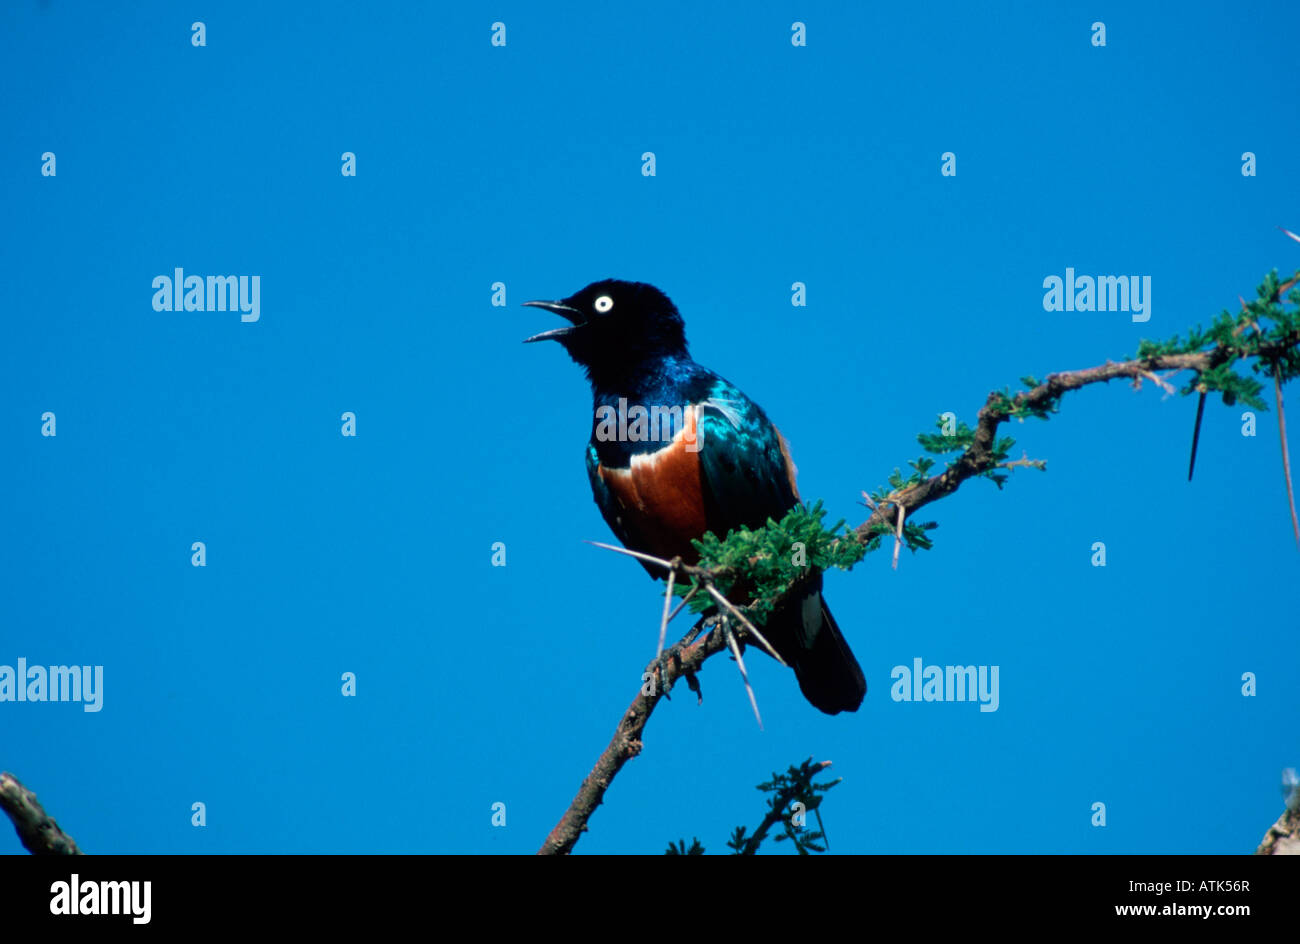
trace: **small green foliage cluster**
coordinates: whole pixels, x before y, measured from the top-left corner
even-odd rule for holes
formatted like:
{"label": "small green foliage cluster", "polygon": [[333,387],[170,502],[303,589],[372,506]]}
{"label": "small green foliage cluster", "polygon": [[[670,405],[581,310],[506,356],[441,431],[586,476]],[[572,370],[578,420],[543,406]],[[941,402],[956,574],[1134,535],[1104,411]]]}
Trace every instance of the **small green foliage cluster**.
{"label": "small green foliage cluster", "polygon": [[1022,421],[1030,418],[1046,420],[1054,413],[1059,411],[1060,394],[1050,395],[1039,402],[1031,401],[1024,394],[1032,392],[1041,385],[1037,378],[1029,375],[1020,379],[1026,390],[1014,394],[1007,388],[992,395],[990,409],[1011,419]]}
{"label": "small green foliage cluster", "polygon": [[[962,420],[951,432],[945,432],[946,422],[941,414],[935,423],[941,432],[919,434],[917,438],[920,445],[928,452],[939,455],[956,452],[963,453],[974,444],[976,431]],[[1049,406],[1028,404],[1018,400],[1008,391],[993,394],[990,408],[1009,417],[1022,420],[1028,418],[1048,419],[1051,413],[1056,412],[1059,398],[1052,398]],[[989,450],[990,467],[979,472],[978,477],[989,478],[1000,490],[1009,475],[996,467],[1007,460],[1016,443],[1013,437],[1001,436],[995,439]],[[895,490],[917,484],[924,480],[934,463],[932,459],[922,458],[910,463],[919,473],[903,479],[897,470],[889,480],[889,487]],[[878,502],[888,500],[889,491],[881,489],[871,497]],[[1034,377],[1026,377],[1021,380],[1031,390],[1039,385]],[[1033,463],[1037,468],[1044,468],[1044,463]]]}
{"label": "small green foliage cluster", "polygon": [[[1259,380],[1235,370],[1235,360],[1250,360],[1253,374],[1277,378],[1283,383],[1300,376],[1300,346],[1295,343],[1300,331],[1300,287],[1294,287],[1283,297],[1283,287],[1274,269],[1257,288],[1257,298],[1244,304],[1236,316],[1224,309],[1204,331],[1198,324],[1184,341],[1177,335],[1166,341],[1142,340],[1138,352],[1138,359],[1198,353],[1210,348],[1222,349],[1227,359],[1194,375],[1180,393],[1219,392],[1226,406],[1233,406],[1239,401],[1255,409],[1267,411],[1267,405],[1260,396],[1263,386]],[[1264,355],[1263,348],[1280,346],[1280,352]],[[1300,276],[1299,270],[1291,281],[1293,287]],[[1292,305],[1289,310],[1283,303],[1284,299]]]}
{"label": "small green foliage cluster", "polygon": [[[938,527],[937,522],[917,522],[905,519],[902,537],[906,547],[914,553],[918,550],[928,550],[933,548],[933,542],[926,532]],[[886,522],[876,522],[870,526],[866,533],[864,548],[867,553],[878,550],[886,537],[891,539],[896,535],[897,527]]]}
{"label": "small green foliage cluster", "polygon": [[[778,522],[770,519],[764,527],[754,530],[744,528],[730,532],[724,540],[709,532],[693,543],[699,553],[699,566],[713,570],[716,587],[726,595],[743,573],[746,589],[755,600],[749,615],[763,621],[770,612],[774,600],[783,593],[791,582],[808,574],[810,568],[820,571],[832,568],[847,570],[863,558],[866,549],[848,532],[842,519],[829,529],[823,523],[826,512],[819,500],[811,506],[797,505]],[[697,611],[708,608],[714,602],[707,594],[696,594],[690,605]],[[683,596],[693,585],[675,586],[675,592]]]}

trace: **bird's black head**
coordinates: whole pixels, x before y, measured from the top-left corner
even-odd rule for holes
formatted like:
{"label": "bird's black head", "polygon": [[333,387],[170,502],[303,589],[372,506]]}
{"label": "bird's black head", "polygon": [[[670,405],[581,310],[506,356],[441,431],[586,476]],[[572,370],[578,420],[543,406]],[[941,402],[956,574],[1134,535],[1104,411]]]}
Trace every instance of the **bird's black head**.
{"label": "bird's black head", "polygon": [[523,304],[549,310],[567,319],[572,324],[528,337],[524,343],[554,339],[562,344],[574,360],[585,368],[590,378],[597,382],[631,373],[660,358],[670,355],[687,356],[684,321],[669,298],[655,287],[645,283],[608,279],[591,284],[561,301],[531,301]]}

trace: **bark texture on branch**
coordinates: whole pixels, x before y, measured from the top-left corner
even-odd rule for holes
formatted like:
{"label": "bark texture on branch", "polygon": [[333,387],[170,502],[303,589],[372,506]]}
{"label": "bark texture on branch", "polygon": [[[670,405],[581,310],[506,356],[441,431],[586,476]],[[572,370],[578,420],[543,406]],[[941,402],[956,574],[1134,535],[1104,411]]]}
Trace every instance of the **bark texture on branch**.
{"label": "bark texture on branch", "polygon": [[1300,855],[1300,795],[1293,794],[1288,807],[1265,835],[1255,854],[1260,855]]}
{"label": "bark texture on branch", "polygon": [[[990,394],[979,412],[974,441],[945,471],[898,491],[854,531],[863,541],[877,533],[882,525],[892,525],[898,514],[890,505],[901,505],[910,517],[918,509],[956,491],[963,482],[999,467],[993,450],[998,427],[1010,419],[1010,412],[1000,406],[1007,400],[1001,393]],[[1152,377],[1152,371],[1208,370],[1239,358],[1240,354],[1231,348],[1217,347],[1203,352],[1155,356],[1121,362],[1111,362],[1092,368],[1051,374],[1038,386],[1008,398],[1015,407],[1053,410],[1063,394],[1087,385],[1127,378],[1138,383]],[[1287,350],[1300,344],[1300,333],[1278,344],[1261,346],[1261,355]]]}
{"label": "bark texture on branch", "polygon": [[8,772],[0,773],[0,806],[10,818],[24,847],[34,855],[80,855],[81,852],[72,838],[62,831],[55,820],[47,815],[34,794]]}
{"label": "bark texture on branch", "polygon": [[[641,736],[651,714],[663,696],[664,686],[658,681],[659,661],[651,661],[644,670],[653,682],[647,682],[625,711],[609,744],[583,782],[570,806],[539,850],[538,855],[568,855],[586,828],[587,821],[601,803],[606,791],[627,760],[638,755],[642,748]],[[708,631],[689,642],[690,634],[665,652],[663,663],[666,667],[666,686],[670,689],[675,681],[686,675],[689,682],[710,656],[728,647],[721,631]],[[702,629],[702,620],[692,632]]]}

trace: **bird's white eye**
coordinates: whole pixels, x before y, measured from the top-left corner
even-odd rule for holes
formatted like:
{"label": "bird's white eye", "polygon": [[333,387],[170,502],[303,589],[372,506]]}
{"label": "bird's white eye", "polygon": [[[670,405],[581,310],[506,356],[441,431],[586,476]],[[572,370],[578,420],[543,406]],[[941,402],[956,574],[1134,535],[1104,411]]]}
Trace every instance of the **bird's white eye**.
{"label": "bird's white eye", "polygon": [[595,310],[599,313],[605,313],[612,309],[613,305],[613,301],[611,297],[607,295],[602,295],[595,300],[594,305]]}

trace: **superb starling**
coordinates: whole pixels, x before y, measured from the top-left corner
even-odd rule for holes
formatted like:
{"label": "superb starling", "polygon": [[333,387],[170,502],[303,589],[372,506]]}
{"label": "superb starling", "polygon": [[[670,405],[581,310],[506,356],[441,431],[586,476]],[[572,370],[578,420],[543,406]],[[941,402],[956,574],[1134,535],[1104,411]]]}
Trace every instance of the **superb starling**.
{"label": "superb starling", "polygon": [[[593,431],[585,459],[596,502],[609,526],[627,548],[669,560],[677,555],[690,564],[699,558],[691,542],[710,530],[721,538],[739,527],[760,528],[770,518],[780,520],[799,500],[788,445],[764,411],[737,388],[689,357],[683,318],[668,297],[650,284],[604,279],[560,301],[531,301],[524,304],[555,312],[571,324],[529,337],[526,342],[556,340],[586,372],[594,397]],[[804,594],[769,616],[762,632],[796,673],[802,692],[814,706],[826,713],[857,710],[867,690],[864,676],[821,595],[820,574]],[[654,578],[664,577],[662,569],[644,564]]]}

